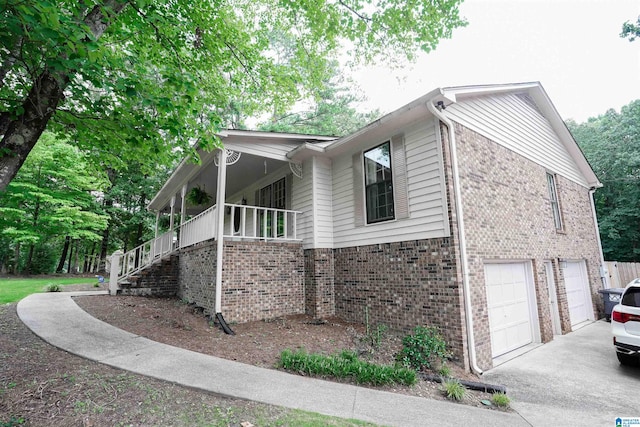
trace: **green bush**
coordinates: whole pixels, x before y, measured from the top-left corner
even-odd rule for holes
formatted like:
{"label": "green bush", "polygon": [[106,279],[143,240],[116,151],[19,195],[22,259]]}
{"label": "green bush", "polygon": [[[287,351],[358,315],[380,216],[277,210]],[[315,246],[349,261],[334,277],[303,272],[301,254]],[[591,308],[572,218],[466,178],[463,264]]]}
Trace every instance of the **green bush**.
{"label": "green bush", "polygon": [[415,371],[398,366],[390,366],[376,365],[359,359],[356,353],[348,350],[344,350],[335,355],[310,354],[303,350],[292,351],[288,349],[281,352],[279,366],[285,369],[311,375],[326,377],[347,378],[353,379],[356,383],[361,384],[379,385],[394,384],[413,385],[417,381]]}
{"label": "green bush", "polygon": [[491,400],[493,404],[501,408],[505,408],[509,407],[510,403],[510,399],[505,393],[499,392],[495,392],[497,393],[493,393]]}
{"label": "green bush", "polygon": [[46,287],[47,292],[60,292],[61,290],[61,288],[59,284],[52,283],[48,283]]}
{"label": "green bush", "polygon": [[451,368],[445,363],[443,363],[439,369],[438,372],[439,375],[444,378],[449,378],[451,375]]}
{"label": "green bush", "polygon": [[418,326],[414,328],[413,334],[405,336],[402,341],[403,347],[397,358],[404,366],[413,368],[417,370],[424,368],[430,369],[434,366],[434,362],[444,363],[445,359],[450,356],[446,347],[446,343],[444,339],[437,328],[431,327]]}
{"label": "green bush", "polygon": [[466,388],[456,379],[445,379],[442,384],[442,389],[448,399],[459,401],[463,399],[466,393]]}

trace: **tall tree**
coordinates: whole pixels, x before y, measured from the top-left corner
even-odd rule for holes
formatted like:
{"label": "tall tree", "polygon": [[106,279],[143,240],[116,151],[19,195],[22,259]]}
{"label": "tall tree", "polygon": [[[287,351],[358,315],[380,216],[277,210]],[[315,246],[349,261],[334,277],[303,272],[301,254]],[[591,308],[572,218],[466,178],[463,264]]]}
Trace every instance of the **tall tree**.
{"label": "tall tree", "polygon": [[623,107],[619,113],[614,110],[609,110],[604,114],[580,124],[571,121],[567,124],[604,187],[595,192],[595,198],[604,255],[609,260],[635,262],[640,261],[640,126],[640,100],[636,100]]}
{"label": "tall tree", "polygon": [[32,271],[33,258],[39,248],[46,244],[52,245],[67,238],[92,241],[100,238],[99,234],[106,226],[106,217],[100,213],[94,192],[100,191],[105,184],[104,178],[90,167],[85,157],[77,148],[57,139],[53,135],[45,133],[38,144],[31,153],[17,177],[0,195],[0,232],[16,250],[17,258],[20,259],[20,247],[28,248],[24,268],[27,272]]}
{"label": "tall tree", "polygon": [[349,83],[340,72],[338,64],[334,62],[331,74],[327,76],[323,88],[316,97],[301,101],[289,112],[274,116],[267,122],[259,125],[260,130],[270,131],[339,136],[343,136],[353,132],[378,118],[381,114],[377,110],[364,113],[358,111],[355,104],[363,101],[365,97],[357,92],[357,87]]}
{"label": "tall tree", "polygon": [[[65,135],[117,169],[130,160],[149,166],[163,157],[196,153],[190,146],[197,140],[202,147],[213,148],[218,142],[214,134],[220,122],[218,110],[230,105],[232,100],[243,99],[243,111],[249,114],[260,111],[282,111],[304,93],[320,88],[327,69],[327,60],[347,41],[353,57],[366,61],[381,57],[391,61],[401,58],[412,59],[416,50],[430,51],[443,38],[450,37],[452,29],[465,24],[458,16],[459,0],[348,0],[291,1],[287,0],[176,0],[169,2],[157,0],[96,0],[89,2],[70,0],[3,0],[0,20],[0,191],[11,181],[44,130],[49,129]],[[271,41],[275,31],[293,38],[292,53],[285,62],[279,60],[277,48]]]}

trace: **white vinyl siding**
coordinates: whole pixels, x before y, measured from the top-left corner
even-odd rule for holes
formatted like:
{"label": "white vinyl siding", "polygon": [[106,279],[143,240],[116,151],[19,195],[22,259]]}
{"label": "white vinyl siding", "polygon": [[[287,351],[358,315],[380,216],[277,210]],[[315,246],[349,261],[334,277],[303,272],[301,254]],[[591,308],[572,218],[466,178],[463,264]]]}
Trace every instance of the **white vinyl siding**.
{"label": "white vinyl siding", "polygon": [[557,136],[547,119],[538,111],[531,98],[525,95],[509,94],[494,95],[462,99],[446,108],[446,113],[453,120],[469,128],[536,163],[581,185],[588,186],[587,182],[569,153]]}
{"label": "white vinyl siding", "polygon": [[314,163],[314,185],[313,189],[314,197],[315,239],[314,248],[329,248],[333,247],[333,225],[332,202],[332,194],[333,190],[332,185],[331,172],[332,164],[330,159],[316,157]]}
{"label": "white vinyl siding", "polygon": [[302,179],[293,176],[292,189],[292,209],[303,212],[298,218],[297,237],[303,241],[304,248],[331,248],[333,241],[333,217],[332,212],[331,159],[312,157],[304,162]]}
{"label": "white vinyl siding", "polygon": [[303,215],[298,215],[297,230],[297,235],[298,239],[302,239],[306,248],[313,244],[314,220],[313,191],[313,159],[311,158],[303,163],[303,174],[301,179],[295,176],[292,177],[292,210],[303,211]]}
{"label": "white vinyl siding", "polygon": [[425,119],[406,128],[393,132],[403,131],[406,156],[407,190],[409,199],[409,218],[399,219],[357,227],[354,216],[355,206],[353,163],[352,155],[375,146],[390,138],[372,141],[366,146],[354,147],[354,151],[347,155],[341,155],[333,160],[333,244],[335,248],[449,236],[448,222],[441,151],[436,131],[435,121],[432,117]]}

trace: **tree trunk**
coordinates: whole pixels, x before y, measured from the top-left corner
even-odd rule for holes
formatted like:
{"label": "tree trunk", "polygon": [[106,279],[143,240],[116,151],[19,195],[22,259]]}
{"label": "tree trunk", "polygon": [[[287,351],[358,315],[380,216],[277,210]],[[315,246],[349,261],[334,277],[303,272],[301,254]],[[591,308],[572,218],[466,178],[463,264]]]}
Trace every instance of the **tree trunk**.
{"label": "tree trunk", "polygon": [[12,271],[13,276],[18,274],[20,258],[20,252],[21,246],[19,242],[17,242],[14,251],[14,263]]}
{"label": "tree trunk", "polygon": [[56,273],[62,273],[64,267],[65,259],[66,261],[70,242],[70,236],[65,236],[65,241],[60,259],[58,265],[56,269]]}
{"label": "tree trunk", "polygon": [[109,242],[109,226],[103,231],[103,237],[101,245],[99,265],[98,268],[98,272],[106,273],[106,261]]}
{"label": "tree trunk", "polygon": [[31,244],[29,247],[29,252],[27,262],[24,270],[27,274],[31,274],[33,257],[35,248],[35,244]]}
{"label": "tree trunk", "polygon": [[[13,179],[40,137],[64,96],[64,90],[71,77],[77,70],[71,69],[54,73],[46,68],[35,80],[26,98],[22,104],[23,113],[12,120],[6,120],[8,112],[2,112],[0,121],[2,138],[0,142],[0,192],[5,190],[9,182]],[[105,1],[105,6],[96,5],[85,17],[84,22],[91,30],[96,39],[100,37],[109,25],[108,18],[110,16],[115,18],[124,8],[128,2],[122,2],[115,0]]]}
{"label": "tree trunk", "polygon": [[9,183],[15,176],[41,135],[63,96],[63,91],[68,81],[68,76],[55,76],[46,69],[35,81],[23,105],[24,113],[16,119],[9,123],[0,143],[0,152],[7,152],[0,159],[0,191],[4,190]]}
{"label": "tree trunk", "polygon": [[74,251],[74,243],[72,240],[70,247],[70,251],[67,266],[67,274],[71,274],[72,272],[72,262]]}

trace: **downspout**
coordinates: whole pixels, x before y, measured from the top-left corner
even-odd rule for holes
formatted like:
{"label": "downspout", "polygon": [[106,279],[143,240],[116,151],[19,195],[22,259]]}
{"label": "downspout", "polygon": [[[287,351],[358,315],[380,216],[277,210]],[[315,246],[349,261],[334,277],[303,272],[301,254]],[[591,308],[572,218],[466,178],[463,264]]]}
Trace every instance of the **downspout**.
{"label": "downspout", "polygon": [[596,187],[592,187],[589,191],[589,198],[593,217],[600,259],[600,274],[604,289],[610,288],[610,284],[609,280],[608,271],[604,258],[597,217],[594,198],[594,194],[596,190]]}
{"label": "downspout", "polygon": [[459,178],[457,155],[455,133],[453,122],[442,113],[435,105],[436,97],[427,102],[427,107],[431,113],[446,125],[449,131],[449,144],[451,156],[452,176],[454,187],[454,195],[458,227],[458,236],[460,248],[460,261],[462,269],[462,275],[464,302],[468,349],[468,353],[471,369],[475,374],[482,375],[483,371],[478,367],[475,348],[474,329],[472,313],[471,295],[469,279],[469,273],[467,255],[466,241],[464,225],[462,199]]}
{"label": "downspout", "polygon": [[218,184],[216,200],[217,207],[216,210],[217,218],[216,223],[217,227],[216,236],[217,249],[216,254],[215,313],[215,317],[219,322],[224,332],[231,335],[236,335],[229,327],[223,317],[221,310],[222,283],[223,255],[223,244],[225,207],[224,207],[226,195],[226,158],[227,156],[226,149],[223,148],[219,150],[218,175]]}

